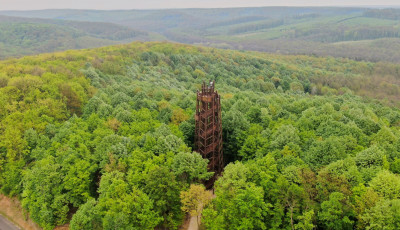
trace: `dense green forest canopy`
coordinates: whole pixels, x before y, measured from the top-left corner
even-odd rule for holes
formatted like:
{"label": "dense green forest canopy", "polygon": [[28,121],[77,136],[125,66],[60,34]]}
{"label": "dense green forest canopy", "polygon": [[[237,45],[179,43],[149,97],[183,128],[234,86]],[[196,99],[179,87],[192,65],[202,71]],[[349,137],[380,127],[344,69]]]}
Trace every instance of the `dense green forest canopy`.
{"label": "dense green forest canopy", "polygon": [[[107,11],[85,10],[50,10],[28,11],[1,11],[0,15],[5,15],[21,17],[42,18],[60,21],[65,20],[79,20],[83,25],[88,25],[92,22],[113,23],[130,29],[149,32],[150,36],[131,37],[132,40],[151,40],[155,37],[177,42],[232,49],[263,51],[285,54],[309,54],[321,56],[347,57],[358,60],[400,62],[400,55],[397,51],[400,47],[400,23],[398,19],[400,14],[400,9],[381,9],[330,7],[259,7],[255,8],[192,9],[140,10],[121,10]],[[107,29],[110,25],[104,25]],[[33,21],[38,19],[28,19]]]}
{"label": "dense green forest canopy", "polygon": [[203,81],[215,80],[217,89],[221,96],[225,162],[227,166],[215,185],[216,198],[203,208],[203,224],[208,229],[346,229],[380,228],[397,229],[400,224],[400,153],[399,66],[394,64],[359,62],[343,59],[272,55],[263,53],[231,51],[167,43],[137,43],[77,51],[69,51],[0,61],[0,190],[2,194],[18,197],[32,219],[46,230],[70,222],[70,229],[150,229],[159,228],[177,229],[185,219],[181,198],[187,203],[194,186],[213,175],[207,171],[207,161],[193,151],[194,117],[196,91]]}

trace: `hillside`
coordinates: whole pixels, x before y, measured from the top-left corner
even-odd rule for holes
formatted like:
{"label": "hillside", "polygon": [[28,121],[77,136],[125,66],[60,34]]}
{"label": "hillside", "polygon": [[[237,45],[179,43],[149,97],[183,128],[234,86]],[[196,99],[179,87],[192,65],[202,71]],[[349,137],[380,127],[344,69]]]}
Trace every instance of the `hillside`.
{"label": "hillside", "polygon": [[395,216],[400,204],[400,154],[399,65],[362,62],[343,59],[275,55],[255,52],[243,52],[160,42],[136,43],[85,50],[75,50],[0,61],[0,192],[5,195],[18,197],[32,219],[46,230],[70,222],[69,229],[153,229],[157,226],[161,228],[178,229],[185,219],[182,200],[187,199],[195,187],[204,192],[201,186],[194,187],[212,175],[207,172],[207,161],[193,151],[194,117],[196,91],[203,81],[215,80],[217,89],[221,96],[225,170],[215,185],[216,198],[203,211],[203,224],[208,229],[313,229],[362,229],[377,225],[395,229],[399,223],[397,219],[387,223],[387,218]]}
{"label": "hillside", "polygon": [[129,42],[137,40],[147,41],[160,38],[160,36],[154,36],[154,33],[145,32],[110,23],[98,22],[85,22],[45,19],[24,18],[4,16],[0,16],[0,59],[2,58],[19,56],[73,49],[79,49],[96,47]]}
{"label": "hillside", "polygon": [[399,21],[400,9],[378,9],[356,8],[322,7],[261,7],[257,8],[205,9],[138,10],[101,11],[89,10],[52,10],[30,11],[2,11],[0,14],[13,16],[85,21],[114,23],[134,29],[160,34],[170,41],[231,49],[265,51],[286,54],[308,54],[322,56],[346,57],[358,60],[400,62],[400,54],[393,47],[398,48],[400,42]]}

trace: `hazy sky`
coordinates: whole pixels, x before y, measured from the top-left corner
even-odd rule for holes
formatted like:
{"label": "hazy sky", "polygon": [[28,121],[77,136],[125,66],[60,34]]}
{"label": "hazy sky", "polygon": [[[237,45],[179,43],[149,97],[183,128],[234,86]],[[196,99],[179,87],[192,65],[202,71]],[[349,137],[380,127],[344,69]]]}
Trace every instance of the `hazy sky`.
{"label": "hazy sky", "polygon": [[66,8],[77,9],[143,9],[166,8],[215,8],[219,7],[270,6],[366,6],[377,5],[381,6],[388,5],[400,5],[400,0],[0,0],[0,10],[21,10]]}

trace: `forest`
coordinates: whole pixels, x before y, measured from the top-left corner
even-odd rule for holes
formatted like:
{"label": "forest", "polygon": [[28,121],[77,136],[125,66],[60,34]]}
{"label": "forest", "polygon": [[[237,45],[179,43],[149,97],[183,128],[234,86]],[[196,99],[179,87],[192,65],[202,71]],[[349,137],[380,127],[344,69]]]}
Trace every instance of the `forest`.
{"label": "forest", "polygon": [[151,41],[157,39],[161,40],[162,36],[157,36],[152,33],[132,29],[122,26],[110,23],[100,22],[82,22],[66,20],[52,19],[44,19],[17,17],[0,16],[0,59],[4,59],[8,57],[20,57],[33,54],[44,53],[74,49],[91,48],[124,43],[135,41]]}
{"label": "forest", "polygon": [[[74,50],[0,61],[0,193],[10,197],[17,197],[32,220],[45,230],[69,223],[69,229],[178,229],[189,215],[197,215],[199,196],[203,200],[202,227],[209,229],[400,229],[400,125],[399,92],[400,66],[395,64],[363,62],[340,58],[322,58],[306,56],[288,56],[255,52],[226,50],[162,42],[136,43],[84,50]],[[215,85],[221,97],[225,169],[214,185],[215,198],[210,200],[202,183],[214,174],[207,171],[207,160],[194,151],[194,117],[196,94],[202,83],[215,79]]]}
{"label": "forest", "polygon": [[[0,58],[30,54],[58,51],[80,48],[89,48],[134,41],[169,41],[227,49],[248,50],[285,54],[326,56],[341,57],[374,62],[382,61],[400,63],[400,55],[397,51],[400,46],[400,9],[391,9],[344,7],[247,7],[243,8],[191,9],[125,10],[72,10],[0,11],[0,34],[0,48],[8,52],[0,53]],[[52,27],[46,31],[43,26]],[[38,35],[34,31],[44,31]],[[10,27],[10,21],[15,23]],[[119,35],[114,38],[113,33]]]}

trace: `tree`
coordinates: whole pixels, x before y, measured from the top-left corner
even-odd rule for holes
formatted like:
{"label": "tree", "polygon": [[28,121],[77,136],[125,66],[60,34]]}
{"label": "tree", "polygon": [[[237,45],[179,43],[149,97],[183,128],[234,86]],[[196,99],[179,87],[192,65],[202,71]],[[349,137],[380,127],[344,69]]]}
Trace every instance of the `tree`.
{"label": "tree", "polygon": [[144,177],[144,183],[143,190],[154,202],[154,208],[157,212],[163,219],[162,225],[169,228],[174,229],[178,227],[183,216],[181,209],[180,197],[179,197],[182,186],[176,179],[174,173],[164,166],[151,165],[147,173]]}
{"label": "tree", "polygon": [[191,184],[189,190],[185,191],[181,191],[180,198],[181,198],[182,206],[182,211],[189,213],[192,217],[196,216],[197,223],[199,226],[200,222],[200,218],[202,213],[202,211],[208,204],[211,200],[212,196],[210,192],[205,189],[204,186],[200,185]]}
{"label": "tree", "polygon": [[395,159],[390,165],[390,171],[394,173],[400,174],[400,159],[396,158]]}
{"label": "tree", "polygon": [[314,142],[314,143],[310,148],[308,152],[304,153],[304,160],[313,168],[318,168],[322,166],[327,165],[330,163],[343,158],[346,156],[345,151],[346,150],[345,146],[342,142],[342,139],[337,137],[333,136],[323,140],[319,140]]}
{"label": "tree", "polygon": [[153,202],[149,199],[147,195],[143,193],[139,190],[135,188],[133,188],[130,194],[124,194],[118,198],[109,198],[104,200],[100,200],[98,205],[102,208],[99,210],[103,211],[103,228],[106,229],[150,229],[154,229],[159,223],[161,219],[153,209]]}
{"label": "tree", "polygon": [[376,205],[376,204],[380,199],[379,195],[369,187],[364,187],[366,186],[362,184],[353,188],[353,193],[352,198],[356,213],[357,213],[357,229],[365,229],[366,227],[365,219],[363,217],[364,213],[365,215],[366,210],[370,209]]}
{"label": "tree", "polygon": [[260,229],[279,228],[282,223],[284,209],[280,203],[280,191],[276,181],[278,173],[274,159],[270,154],[262,158],[251,161],[244,164],[240,162],[230,164],[226,166],[222,177],[218,179],[215,185],[215,191],[216,197],[212,203],[205,211],[204,222],[206,226],[215,226],[215,229]]}
{"label": "tree", "polygon": [[[241,188],[246,186],[247,184],[248,178],[250,175],[250,171],[247,166],[240,162],[236,162],[238,163],[231,163],[226,166],[224,170],[223,177],[222,177],[216,181],[215,186],[215,192],[218,198],[225,194],[228,194],[229,191],[232,191],[237,188]],[[221,194],[218,193],[221,192]]]}
{"label": "tree", "polygon": [[127,182],[125,181],[123,173],[116,171],[110,173],[106,173],[101,180],[99,190],[100,194],[96,208],[99,214],[102,218],[102,225],[104,229],[154,229],[154,227],[158,225],[161,219],[153,209],[153,201],[144,193],[137,188],[129,186]]}
{"label": "tree", "polygon": [[222,230],[226,229],[225,227],[226,223],[224,220],[224,216],[219,214],[215,207],[213,203],[211,202],[206,209],[203,210],[202,214],[203,218],[203,222],[206,228],[206,229],[215,230]]}
{"label": "tree", "polygon": [[170,152],[178,153],[180,151],[185,149],[183,141],[179,138],[171,133],[171,130],[165,125],[160,125],[162,126],[158,127],[154,134],[154,135],[156,139],[156,143],[153,147],[152,145],[152,149],[156,154],[160,154]]}
{"label": "tree", "polygon": [[82,101],[79,97],[78,95],[71,86],[70,84],[66,83],[65,83],[60,86],[60,91],[62,95],[66,98],[66,103],[69,110],[73,113],[80,115],[81,113],[81,105]]}
{"label": "tree", "polygon": [[73,230],[85,230],[100,229],[101,225],[101,221],[100,218],[96,212],[96,207],[97,201],[94,199],[90,199],[78,209],[78,211],[74,214],[70,223],[70,229]]}
{"label": "tree", "polygon": [[185,143],[190,147],[194,147],[195,129],[195,124],[194,117],[190,117],[187,121],[182,122],[179,126],[179,128],[182,132],[184,136]]}
{"label": "tree", "polygon": [[243,160],[246,160],[253,159],[258,153],[265,154],[266,151],[268,146],[268,139],[269,138],[265,137],[265,132],[263,132],[263,127],[259,125],[251,125],[250,129],[246,132],[246,138],[243,144],[238,153],[238,155],[242,157]]}
{"label": "tree", "polygon": [[374,166],[382,166],[383,162],[383,157],[384,155],[382,151],[376,146],[373,146],[369,148],[358,153],[356,156],[355,160],[358,166],[364,168]]}
{"label": "tree", "polygon": [[[295,228],[295,219],[300,218],[302,217],[296,217],[296,215],[301,207],[304,199],[305,197],[304,191],[301,187],[296,184],[292,183],[294,184],[288,184],[285,186],[281,186],[281,191],[286,191],[283,196],[281,200],[284,206],[287,210],[290,218],[290,223],[292,230],[296,229]],[[305,219],[304,221],[310,221]],[[308,218],[310,217],[306,217],[304,218]]]}
{"label": "tree", "polygon": [[254,123],[261,123],[262,121],[262,116],[261,118],[262,114],[261,109],[258,107],[252,106],[249,110],[246,114],[246,115],[248,118],[249,122]]}
{"label": "tree", "polygon": [[290,83],[290,90],[296,92],[304,92],[304,90],[303,85],[299,82],[294,82]]}
{"label": "tree", "polygon": [[60,171],[61,165],[56,163],[54,157],[50,156],[46,158],[36,162],[35,166],[31,169],[25,172],[23,183],[24,183],[24,190],[22,194],[23,199],[22,202],[22,206],[29,211],[30,217],[42,227],[45,229],[53,229],[56,225],[60,225],[67,222],[67,215],[69,210],[68,206],[69,202],[65,193],[63,193],[62,179],[63,177]]}
{"label": "tree", "polygon": [[264,217],[269,207],[265,204],[263,194],[265,193],[261,187],[257,187],[249,183],[249,186],[243,189],[238,190],[229,202],[230,203],[225,211],[227,213],[225,219],[228,223],[232,223],[229,225],[229,229],[266,229],[266,225],[264,222]]}
{"label": "tree", "polygon": [[248,129],[250,125],[248,121],[246,120],[244,115],[239,111],[235,110],[231,110],[226,113],[222,115],[222,119],[224,144],[225,157],[227,161],[232,161],[238,158],[234,153],[238,152],[244,140],[241,140],[241,135],[242,137],[244,131]]}
{"label": "tree", "polygon": [[298,217],[299,222],[298,223],[294,225],[294,229],[299,230],[310,230],[314,229],[315,225],[313,223],[314,214],[314,210],[304,211],[303,215]]}
{"label": "tree", "polygon": [[382,171],[377,174],[377,176],[372,179],[370,183],[370,187],[375,191],[382,197],[386,198],[387,199],[396,199],[400,198],[400,176],[397,175],[389,172],[390,171]]}
{"label": "tree", "polygon": [[172,167],[175,175],[180,179],[188,184],[191,184],[195,182],[199,182],[202,180],[207,180],[215,173],[211,172],[207,172],[208,160],[202,158],[201,154],[194,152],[192,153],[184,152],[176,154],[173,160]]}
{"label": "tree", "polygon": [[271,148],[274,149],[282,149],[285,145],[294,144],[296,145],[299,144],[300,139],[299,137],[297,128],[296,128],[291,125],[282,125],[282,126],[278,128],[274,134],[272,136]]}
{"label": "tree", "polygon": [[22,160],[8,162],[5,165],[3,170],[2,171],[0,167],[0,184],[3,186],[0,186],[0,191],[4,194],[10,196],[14,196],[19,195],[22,191],[21,182],[23,178],[22,174],[22,170],[25,165],[25,161],[21,159]]}
{"label": "tree", "polygon": [[245,188],[237,189],[233,191],[226,191],[226,194],[221,194],[222,191],[218,192],[221,196],[217,195],[212,205],[205,210],[204,222],[206,226],[211,226],[211,229],[266,229],[266,224],[264,221],[265,216],[271,207],[264,202],[263,189],[250,183]]}
{"label": "tree", "polygon": [[186,114],[185,113],[183,109],[179,108],[178,109],[174,109],[172,113],[171,122],[174,124],[178,125],[185,121],[189,119],[189,116]]}
{"label": "tree", "polygon": [[352,219],[353,215],[353,211],[346,198],[342,193],[334,192],[329,195],[329,200],[325,201],[321,204],[321,211],[319,211],[318,216],[321,225],[326,227],[328,229],[336,230],[345,229],[352,229],[354,221]]}
{"label": "tree", "polygon": [[366,229],[392,229],[392,230],[400,228],[400,200],[397,199],[393,200],[382,200],[378,202],[375,206],[368,210],[366,212],[361,218],[366,222]]}

